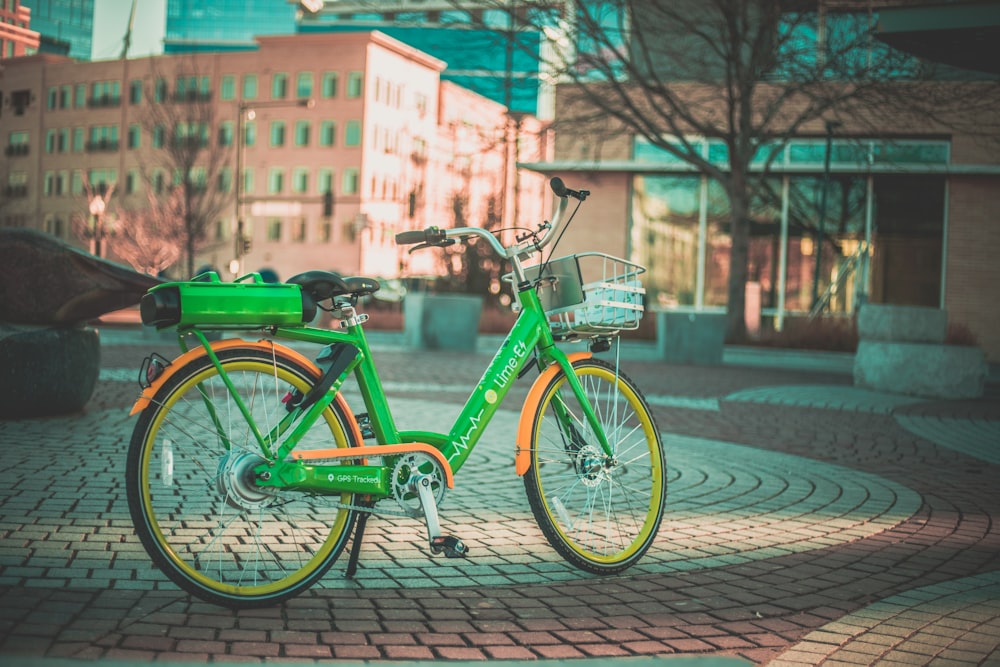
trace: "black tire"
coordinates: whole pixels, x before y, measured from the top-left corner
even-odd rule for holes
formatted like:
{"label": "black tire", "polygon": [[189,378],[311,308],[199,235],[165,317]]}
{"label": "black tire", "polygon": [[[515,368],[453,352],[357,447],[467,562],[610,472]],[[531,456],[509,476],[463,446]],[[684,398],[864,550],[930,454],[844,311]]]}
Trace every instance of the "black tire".
{"label": "black tire", "polygon": [[[126,484],[129,509],[139,538],[157,567],[182,589],[206,601],[234,608],[270,606],[300,593],[316,583],[339,557],[351,534],[356,513],[337,506],[354,500],[351,495],[321,496],[292,491],[266,491],[254,485],[249,471],[264,460],[261,449],[210,359],[204,355],[189,362],[166,381],[140,415],[134,429],[127,458]],[[260,429],[264,434],[287,412],[281,399],[292,389],[306,390],[318,380],[318,371],[278,346],[272,351],[249,346],[220,349],[217,355]],[[303,439],[296,450],[357,446],[349,416],[334,401]]]}
{"label": "black tire", "polygon": [[[631,380],[610,364],[597,359],[580,359],[572,364],[613,450],[613,458],[606,457],[570,388],[565,373],[557,373],[541,393],[539,403],[532,408],[531,464],[524,478],[529,505],[546,539],[561,556],[577,567],[595,574],[616,574],[636,563],[654,542],[664,513],[666,494],[666,462],[659,431],[644,398]],[[568,425],[558,414],[568,415]]]}

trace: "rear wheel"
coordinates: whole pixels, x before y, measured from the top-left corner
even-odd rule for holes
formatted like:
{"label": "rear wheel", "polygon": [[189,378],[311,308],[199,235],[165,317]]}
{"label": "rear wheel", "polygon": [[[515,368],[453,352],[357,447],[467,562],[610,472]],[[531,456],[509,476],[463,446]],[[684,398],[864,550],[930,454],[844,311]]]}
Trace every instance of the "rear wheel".
{"label": "rear wheel", "polygon": [[657,427],[642,395],[630,379],[613,366],[596,359],[582,359],[572,364],[611,447],[611,456],[606,455],[562,372],[556,374],[545,388],[533,412],[531,464],[524,478],[527,496],[534,515],[548,541],[559,554],[578,567],[592,573],[610,574],[622,571],[637,562],[653,543],[663,516],[666,494],[665,456]]}
{"label": "rear wheel", "polygon": [[[271,605],[300,593],[319,580],[339,556],[351,534],[355,513],[338,505],[351,502],[351,495],[323,496],[256,486],[254,468],[266,460],[251,427],[267,433],[287,412],[282,399],[296,389],[305,393],[318,379],[318,370],[282,348],[232,347],[217,351],[221,364],[252,415],[253,425],[247,422],[209,357],[203,356],[190,361],[166,381],[139,416],[130,445],[125,476],[129,508],[139,538],[156,565],[181,588],[207,601],[236,608]],[[306,433],[296,450],[356,446],[350,417],[335,401]]]}

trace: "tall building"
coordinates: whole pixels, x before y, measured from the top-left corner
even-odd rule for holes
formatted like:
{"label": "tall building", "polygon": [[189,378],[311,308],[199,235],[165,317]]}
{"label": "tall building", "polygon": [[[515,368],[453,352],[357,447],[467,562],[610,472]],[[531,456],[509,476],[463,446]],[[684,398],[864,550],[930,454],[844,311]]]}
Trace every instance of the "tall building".
{"label": "tall building", "polygon": [[0,59],[18,57],[35,53],[39,46],[39,33],[31,29],[30,23],[31,11],[27,6],[22,5],[21,0],[5,0],[0,6]]}
{"label": "tall building", "polygon": [[[0,95],[5,101],[0,127],[7,159],[0,163],[0,225],[34,227],[86,247],[86,234],[125,234],[146,211],[167,209],[175,185],[183,184],[207,224],[207,237],[197,256],[196,266],[210,265],[224,272],[239,258],[237,271],[269,268],[284,278],[309,268],[394,277],[412,258],[394,243],[395,232],[434,225],[483,224],[500,209],[515,162],[502,138],[508,121],[504,107],[473,92],[440,80],[443,62],[379,32],[259,37],[256,51],[169,55],[133,60],[78,62],[45,53],[11,60],[0,74]],[[543,220],[542,176],[521,177],[519,210],[531,221]],[[541,147],[530,144],[541,132],[527,117],[519,156],[541,160]],[[103,218],[95,219],[88,212],[94,193],[111,193]],[[411,256],[414,261],[436,262],[433,252]],[[115,235],[102,245],[115,257]],[[431,265],[414,271],[433,273]]]}
{"label": "tall building", "polygon": [[[544,35],[537,26],[527,28],[512,17],[526,14],[527,8],[504,10],[494,3],[471,0],[456,2],[445,0],[414,1],[384,0],[334,0],[325,2],[301,3],[297,19],[297,31],[304,33],[377,29],[444,61],[447,66],[441,77],[475,91],[510,108],[513,112],[538,113],[539,82],[539,58]],[[305,9],[310,4],[316,11]]]}
{"label": "tall building", "polygon": [[39,51],[46,53],[63,54],[75,59],[86,60],[91,59],[95,0],[22,0],[21,4],[31,9],[31,17],[32,29],[38,31],[41,35]]}
{"label": "tall building", "polygon": [[164,46],[164,53],[186,53],[206,51],[251,50],[256,48],[255,37],[269,35],[286,35],[295,33],[295,8],[285,0],[215,0],[208,2],[193,0],[167,0],[166,31]]}

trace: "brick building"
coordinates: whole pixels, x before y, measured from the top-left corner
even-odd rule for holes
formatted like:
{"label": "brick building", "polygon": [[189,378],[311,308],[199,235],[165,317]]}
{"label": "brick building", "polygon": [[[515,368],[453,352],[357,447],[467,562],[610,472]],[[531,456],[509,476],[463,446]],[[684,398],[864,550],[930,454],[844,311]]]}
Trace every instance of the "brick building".
{"label": "brick building", "polygon": [[29,55],[38,50],[40,41],[40,36],[38,32],[30,28],[31,9],[22,5],[21,0],[4,0],[0,5],[0,59],[5,59]]}
{"label": "brick building", "polygon": [[[517,207],[501,195],[515,165],[512,144],[504,140],[509,123],[504,107],[440,79],[444,63],[378,32],[352,33],[260,37],[255,51],[206,53],[99,62],[78,62],[44,54],[9,60],[0,76],[0,90],[7,102],[0,113],[0,131],[8,157],[0,171],[4,189],[0,218],[3,225],[35,227],[84,246],[74,230],[82,218],[97,230],[88,212],[88,196],[111,189],[102,227],[113,259],[115,225],[129,225],[129,214],[149,206],[149,197],[163,198],[174,182],[192,182],[213,216],[195,262],[225,271],[245,245],[236,240],[240,221],[249,251],[240,270],[272,269],[282,278],[310,268],[395,277],[411,258],[392,241],[396,230],[454,224],[456,195],[464,195],[463,217],[476,225],[495,212],[518,210],[532,220],[542,219],[541,175],[525,174]],[[518,146],[520,157],[538,159],[542,145],[523,140]],[[178,147],[194,158],[185,175],[179,170]]]}

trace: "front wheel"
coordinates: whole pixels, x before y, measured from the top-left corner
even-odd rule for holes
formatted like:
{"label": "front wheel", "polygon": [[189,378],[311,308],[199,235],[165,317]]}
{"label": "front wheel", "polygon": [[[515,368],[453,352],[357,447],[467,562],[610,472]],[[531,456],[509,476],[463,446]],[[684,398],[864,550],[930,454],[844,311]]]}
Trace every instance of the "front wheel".
{"label": "front wheel", "polygon": [[[286,350],[248,346],[221,348],[217,354],[233,389],[251,413],[252,424],[243,415],[222,377],[207,355],[196,358],[177,370],[159,389],[139,417],[130,443],[126,471],[127,499],[137,534],[156,565],[181,588],[209,602],[236,608],[268,606],[304,591],[325,573],[343,550],[353,527],[354,513],[340,505],[351,503],[351,495],[322,496],[257,486],[253,469],[266,461],[252,429],[267,433],[287,412],[282,399],[295,388],[304,393],[319,379],[318,369]],[[296,450],[357,446],[349,416],[335,401],[304,435]]]}
{"label": "front wheel", "polygon": [[544,535],[556,551],[573,565],[591,573],[608,574],[618,573],[637,562],[653,543],[663,516],[666,494],[665,457],[658,430],[643,396],[630,379],[610,364],[594,358],[574,361],[573,367],[611,447],[611,456],[604,452],[563,372],[558,373],[547,383],[536,406],[526,406],[532,413],[531,462],[524,479],[529,504]]}

